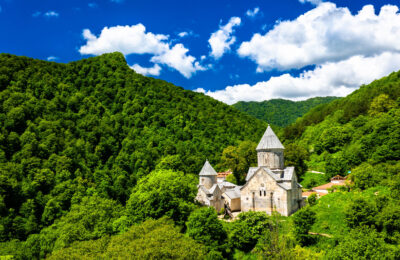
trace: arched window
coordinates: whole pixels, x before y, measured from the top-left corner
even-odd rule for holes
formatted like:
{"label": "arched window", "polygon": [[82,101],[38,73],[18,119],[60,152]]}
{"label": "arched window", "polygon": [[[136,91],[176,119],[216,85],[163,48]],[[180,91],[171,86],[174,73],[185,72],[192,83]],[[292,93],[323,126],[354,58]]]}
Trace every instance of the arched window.
{"label": "arched window", "polygon": [[260,197],[264,196],[265,198],[266,194],[266,190],[263,183],[262,183],[260,188],[259,189]]}

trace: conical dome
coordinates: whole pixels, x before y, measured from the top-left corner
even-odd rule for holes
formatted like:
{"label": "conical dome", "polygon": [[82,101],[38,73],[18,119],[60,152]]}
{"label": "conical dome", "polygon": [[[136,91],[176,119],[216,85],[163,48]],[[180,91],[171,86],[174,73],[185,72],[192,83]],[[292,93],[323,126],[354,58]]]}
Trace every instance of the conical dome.
{"label": "conical dome", "polygon": [[256,150],[260,150],[279,149],[284,149],[284,147],[270,126],[269,124],[256,149]]}
{"label": "conical dome", "polygon": [[201,170],[199,174],[201,176],[208,176],[213,175],[217,176],[217,173],[213,168],[208,161],[207,159]]}

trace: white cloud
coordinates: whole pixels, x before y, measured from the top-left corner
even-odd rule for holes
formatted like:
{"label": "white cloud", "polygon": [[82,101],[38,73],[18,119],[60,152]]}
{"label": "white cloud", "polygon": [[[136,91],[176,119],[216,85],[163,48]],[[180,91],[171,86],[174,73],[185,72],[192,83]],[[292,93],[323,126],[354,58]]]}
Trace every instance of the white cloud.
{"label": "white cloud", "polygon": [[372,5],[366,5],[357,14],[352,15],[348,8],[338,8],[335,4],[328,2],[323,2],[313,9],[291,21],[282,21],[264,35],[255,33],[250,41],[243,42],[238,50],[238,54],[242,57],[247,57],[253,60],[258,66],[258,71],[262,71],[274,69],[285,70],[295,68],[301,68],[307,65],[320,64],[331,61],[333,62],[347,59],[355,55],[361,55],[369,57],[386,52],[400,52],[400,17],[398,6],[388,5],[383,6],[377,16]]}
{"label": "white cloud", "polygon": [[177,44],[167,51],[159,55],[153,56],[151,59],[152,62],[164,64],[179,71],[184,77],[189,78],[197,71],[207,70],[206,68],[201,66],[192,55],[187,55],[188,49],[181,44]]}
{"label": "white cloud", "polygon": [[155,76],[159,76],[161,71],[161,67],[157,64],[156,64],[152,67],[148,67],[148,68],[140,66],[141,65],[135,64],[134,65],[130,67],[135,70],[138,73],[146,76],[149,75]]}
{"label": "white cloud", "polygon": [[60,14],[54,11],[49,11],[45,13],[44,12],[44,16],[49,17],[58,17],[59,15]]}
{"label": "white cloud", "polygon": [[190,37],[199,37],[199,35],[195,33],[191,30],[187,30],[189,31],[183,31],[176,34],[181,38]]}
{"label": "white cloud", "polygon": [[230,50],[230,46],[236,41],[236,37],[232,36],[232,34],[234,31],[234,27],[239,26],[241,23],[241,19],[238,17],[232,17],[227,24],[223,26],[219,25],[219,30],[211,34],[211,36],[208,41],[210,45],[211,49],[211,53],[210,54],[214,59],[218,59],[222,57],[225,52]]}
{"label": "white cloud", "polygon": [[87,41],[85,45],[80,47],[79,52],[82,54],[88,54],[99,55],[105,53],[117,51],[121,52],[125,55],[134,54],[149,54],[153,55],[151,59],[152,62],[166,65],[176,70],[189,79],[196,71],[205,70],[196,60],[196,58],[187,54],[189,50],[181,44],[172,45],[167,41],[169,37],[168,35],[158,34],[154,34],[150,32],[146,32],[145,26],[141,24],[136,24],[138,25],[107,27],[103,28],[99,36],[97,37],[88,29],[83,30],[83,38]]}
{"label": "white cloud", "polygon": [[168,44],[164,41],[168,39],[168,35],[158,34],[154,34],[150,32],[146,32],[145,26],[141,24],[130,26],[126,26],[104,27],[98,38],[88,29],[83,30],[83,36],[85,40],[87,40],[86,44],[79,49],[80,54],[91,54],[98,55],[109,52],[119,51],[126,55],[131,54],[159,54],[165,51],[169,48]]}
{"label": "white cloud", "polygon": [[299,0],[300,3],[304,3],[303,4],[308,2],[314,5],[318,5],[323,2],[321,1],[323,0]]}
{"label": "white cloud", "polygon": [[47,60],[50,61],[54,61],[58,59],[58,58],[54,56],[51,56],[47,57]]}
{"label": "white cloud", "polygon": [[[206,94],[206,92],[204,88],[198,88],[193,90],[193,91],[200,93]],[[211,93],[210,91],[209,93]]]}
{"label": "white cloud", "polygon": [[244,84],[226,87],[225,89],[212,92],[200,88],[195,91],[204,93],[216,99],[228,104],[232,104],[241,101],[259,101],[268,100],[274,98],[282,98],[296,100],[300,100],[318,96],[344,96],[350,93],[362,85],[387,75],[392,72],[400,69],[400,53],[395,53],[386,52],[372,57],[356,56],[350,58],[339,62],[328,62],[318,66],[313,70],[302,72],[297,78],[286,73],[277,77],[272,77],[267,81],[258,82],[254,85]]}
{"label": "white cloud", "polygon": [[259,12],[260,11],[259,7],[255,7],[253,10],[249,9],[248,11],[247,9],[246,16],[251,17],[251,18],[256,16]]}
{"label": "white cloud", "polygon": [[178,36],[182,38],[190,35],[189,34],[189,33],[185,31],[178,33]]}

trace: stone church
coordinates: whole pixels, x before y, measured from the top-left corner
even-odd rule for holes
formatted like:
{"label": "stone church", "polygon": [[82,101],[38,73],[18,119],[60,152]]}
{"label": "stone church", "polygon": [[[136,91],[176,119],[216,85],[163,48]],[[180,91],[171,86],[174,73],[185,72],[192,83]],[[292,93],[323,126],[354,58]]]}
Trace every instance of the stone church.
{"label": "stone church", "polygon": [[218,212],[226,205],[232,211],[263,211],[269,214],[275,211],[284,216],[288,216],[297,211],[304,203],[302,196],[302,187],[297,181],[294,167],[284,167],[284,147],[269,125],[260,141],[256,149],[258,162],[258,166],[249,168],[246,178],[246,182],[242,187],[225,181],[218,181],[216,172],[207,160],[199,174],[199,179],[198,192],[196,198],[201,204],[215,207]]}

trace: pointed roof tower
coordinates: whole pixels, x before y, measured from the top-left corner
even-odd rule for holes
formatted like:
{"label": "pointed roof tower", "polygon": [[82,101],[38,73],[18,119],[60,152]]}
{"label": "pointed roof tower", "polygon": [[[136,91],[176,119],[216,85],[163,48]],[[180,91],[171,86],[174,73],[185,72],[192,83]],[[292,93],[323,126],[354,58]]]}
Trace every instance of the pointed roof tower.
{"label": "pointed roof tower", "polygon": [[256,149],[257,151],[260,150],[279,149],[284,149],[284,147],[270,126],[269,124]]}
{"label": "pointed roof tower", "polygon": [[199,174],[201,176],[208,176],[213,175],[217,176],[217,173],[208,161],[207,159],[201,170]]}

